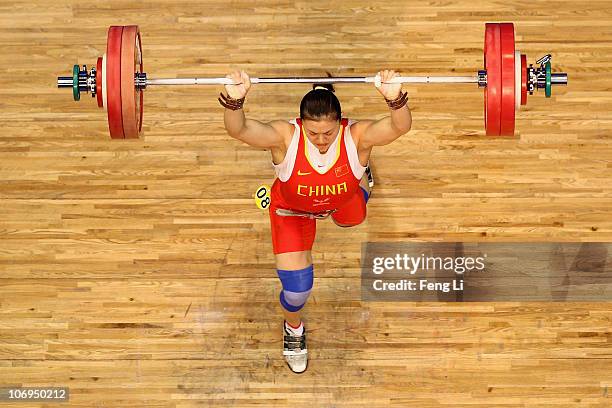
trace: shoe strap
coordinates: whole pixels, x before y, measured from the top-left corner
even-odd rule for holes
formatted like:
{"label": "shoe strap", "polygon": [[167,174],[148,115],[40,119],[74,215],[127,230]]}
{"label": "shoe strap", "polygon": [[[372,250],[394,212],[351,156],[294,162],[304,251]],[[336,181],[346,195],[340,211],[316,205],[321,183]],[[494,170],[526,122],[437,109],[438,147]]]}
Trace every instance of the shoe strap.
{"label": "shoe strap", "polygon": [[284,349],[286,350],[301,349],[305,349],[306,347],[306,338],[305,334],[304,334],[300,336],[290,335],[285,335],[284,338]]}

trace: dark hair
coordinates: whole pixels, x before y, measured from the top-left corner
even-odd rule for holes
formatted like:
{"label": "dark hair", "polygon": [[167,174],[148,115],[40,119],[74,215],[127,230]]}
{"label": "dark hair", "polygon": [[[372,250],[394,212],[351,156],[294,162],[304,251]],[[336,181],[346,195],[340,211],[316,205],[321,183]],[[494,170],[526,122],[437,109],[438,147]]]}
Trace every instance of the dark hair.
{"label": "dark hair", "polygon": [[[318,120],[325,117],[329,117],[333,120],[341,120],[341,108],[339,100],[334,94],[335,90],[332,84],[316,84],[313,85],[313,90],[309,91],[303,98],[300,104],[300,118],[303,120],[307,119],[312,120]],[[314,89],[317,86],[322,86],[327,89]],[[331,73],[327,73],[329,77],[331,77]]]}

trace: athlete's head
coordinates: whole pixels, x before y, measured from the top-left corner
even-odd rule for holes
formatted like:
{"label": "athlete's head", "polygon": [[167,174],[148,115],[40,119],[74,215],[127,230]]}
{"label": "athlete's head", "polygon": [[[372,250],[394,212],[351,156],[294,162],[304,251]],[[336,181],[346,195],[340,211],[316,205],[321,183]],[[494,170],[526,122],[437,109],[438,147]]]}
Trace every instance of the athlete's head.
{"label": "athlete's head", "polygon": [[329,84],[313,85],[313,89],[304,96],[300,105],[300,116],[307,136],[311,143],[317,146],[320,152],[325,153],[339,132],[341,116],[341,108],[339,100],[335,95],[333,86]]}

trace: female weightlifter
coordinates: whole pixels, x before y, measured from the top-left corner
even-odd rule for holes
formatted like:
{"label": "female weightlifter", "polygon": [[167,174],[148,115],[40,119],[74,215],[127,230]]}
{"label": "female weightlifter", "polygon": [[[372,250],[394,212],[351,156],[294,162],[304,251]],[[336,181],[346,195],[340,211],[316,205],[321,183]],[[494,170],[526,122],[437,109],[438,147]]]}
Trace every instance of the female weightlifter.
{"label": "female weightlifter", "polygon": [[284,316],[283,331],[285,361],[294,373],[304,372],[307,367],[307,353],[305,328],[300,315],[313,286],[313,264],[311,252],[316,230],[316,220],[330,216],[339,227],[350,227],[362,223],[366,216],[366,206],[373,184],[368,165],[372,147],[389,144],[410,130],[412,121],[407,101],[407,93],[402,91],[402,85],[387,82],[400,75],[391,70],[378,72],[381,81],[376,88],[385,99],[390,109],[390,115],[378,120],[352,120],[342,117],[341,107],[331,84],[314,86],[303,98],[300,105],[300,117],[290,121],[278,120],[265,123],[245,117],[242,107],[251,85],[249,77],[244,71],[236,71],[227,75],[235,85],[225,85],[227,95],[221,94],[219,101],[225,108],[224,117],[225,128],[230,136],[251,146],[270,150],[274,169],[277,177],[271,189],[271,203],[269,209],[273,247],[278,275],[282,284],[279,299]]}

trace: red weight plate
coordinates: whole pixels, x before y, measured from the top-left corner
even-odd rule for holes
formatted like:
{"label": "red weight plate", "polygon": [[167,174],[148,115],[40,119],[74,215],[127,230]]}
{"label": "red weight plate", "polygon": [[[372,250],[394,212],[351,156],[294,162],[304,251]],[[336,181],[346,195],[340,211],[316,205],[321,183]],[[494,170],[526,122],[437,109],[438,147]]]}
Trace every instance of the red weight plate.
{"label": "red weight plate", "polygon": [[139,33],[138,26],[132,25],[123,27],[121,51],[121,87],[122,109],[123,129],[125,138],[137,138],[139,131],[139,123],[140,114],[138,105],[140,105],[140,95],[136,92],[135,83],[135,73],[137,69],[138,50],[137,46]]}
{"label": "red weight plate", "polygon": [[102,88],[102,59],[100,56],[97,60],[96,69],[96,98],[98,107],[103,107]]}
{"label": "red weight plate", "polygon": [[514,27],[512,23],[500,23],[500,30],[501,37],[502,85],[501,108],[500,135],[505,136],[513,136],[515,128],[515,113],[516,109],[515,100],[516,91],[515,84],[515,78],[516,74],[515,67],[515,48]]}
{"label": "red weight plate", "polygon": [[[142,129],[143,112],[144,104],[143,97],[144,99],[144,93],[142,89],[137,89],[137,95],[138,95],[136,100],[137,104],[137,110],[139,111],[138,120],[138,132],[140,133]],[[143,66],[142,49],[141,38],[140,33],[138,33],[136,46],[136,50],[135,59],[136,69],[139,73],[143,73]]]}
{"label": "red weight plate", "polygon": [[108,31],[106,61],[106,68],[107,108],[109,127],[111,138],[124,138],[122,116],[121,79],[121,49],[123,26],[111,26]]}
{"label": "red weight plate", "polygon": [[521,105],[526,105],[527,101],[527,66],[526,55],[522,54],[521,57]]}
{"label": "red weight plate", "polygon": [[501,104],[502,88],[501,84],[502,80],[501,75],[501,44],[500,25],[496,23],[486,23],[485,33],[484,54],[484,59],[485,69],[487,73],[487,85],[484,91],[485,127],[487,135],[500,135],[500,130]]}

